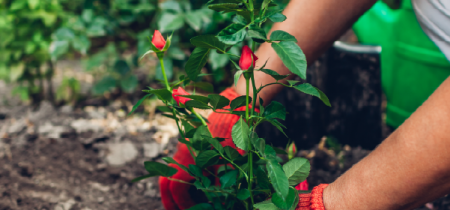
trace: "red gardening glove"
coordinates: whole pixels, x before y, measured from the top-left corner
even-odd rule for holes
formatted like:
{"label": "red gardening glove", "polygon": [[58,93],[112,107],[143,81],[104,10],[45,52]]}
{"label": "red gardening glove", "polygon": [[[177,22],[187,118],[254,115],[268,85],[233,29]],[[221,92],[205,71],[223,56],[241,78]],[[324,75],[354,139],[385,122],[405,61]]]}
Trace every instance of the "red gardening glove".
{"label": "red gardening glove", "polygon": [[[192,200],[188,191],[190,185],[172,181],[165,177],[160,177],[159,182],[162,202],[166,210],[182,210],[187,209],[197,204]],[[213,137],[217,137],[226,138],[226,140],[220,143],[224,146],[236,147],[231,138],[231,131],[234,124],[239,120],[239,116],[236,115],[213,113],[208,117],[209,127]],[[178,150],[174,156],[174,160],[183,165],[187,166],[190,164],[196,164],[189,152],[186,145],[179,143],[178,146]],[[173,176],[170,178],[191,182],[196,180],[186,172],[174,164],[170,164],[168,165],[175,168],[179,171]],[[220,94],[230,100],[230,101],[239,96],[232,88],[228,88]],[[245,107],[241,107],[236,110],[243,111]],[[238,150],[241,154],[245,151]],[[218,166],[213,168],[217,171]]]}
{"label": "red gardening glove", "polygon": [[325,210],[325,208],[323,202],[323,190],[329,185],[327,184],[321,184],[313,188],[312,192],[307,194],[300,194],[299,197],[300,199],[298,204],[295,210]]}

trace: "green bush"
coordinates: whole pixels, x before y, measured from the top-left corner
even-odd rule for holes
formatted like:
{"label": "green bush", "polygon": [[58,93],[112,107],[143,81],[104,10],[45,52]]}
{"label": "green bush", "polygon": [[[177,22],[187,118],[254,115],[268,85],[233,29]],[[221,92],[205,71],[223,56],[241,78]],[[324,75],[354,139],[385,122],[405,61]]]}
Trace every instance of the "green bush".
{"label": "green bush", "polygon": [[[49,50],[51,41],[51,36],[61,23],[64,18],[64,13],[63,8],[60,2],[55,0],[0,0],[0,79],[10,82],[16,82],[20,85],[13,92],[20,95],[23,100],[29,100],[32,93],[41,93],[40,96],[43,96],[44,79],[50,80],[53,74],[53,66],[50,60]],[[38,85],[35,84],[38,79]]]}
{"label": "green bush", "polygon": [[[169,0],[160,2],[155,0],[0,0],[0,69],[0,79],[20,84],[14,92],[18,94],[26,101],[33,95],[33,99],[52,98],[51,91],[46,91],[48,97],[44,97],[43,83],[50,80],[53,75],[53,62],[68,56],[77,59],[82,58],[86,71],[93,74],[96,81],[92,90],[92,94],[99,95],[118,88],[125,92],[133,92],[137,86],[138,80],[133,71],[139,64],[139,55],[143,54],[150,49],[148,38],[153,34],[153,29],[159,29],[165,35],[173,34],[173,43],[165,58],[166,69],[169,79],[177,77],[185,65],[189,54],[193,49],[190,39],[200,34],[217,34],[220,28],[233,22],[231,13],[223,14],[208,9],[203,6],[205,2],[192,0]],[[226,70],[231,68],[231,64],[225,55],[212,51],[209,58],[205,73],[214,73],[207,81],[213,83],[215,87],[220,89],[232,83],[232,75]],[[157,65],[152,79],[162,80],[161,68]],[[278,0],[279,7],[284,7],[287,0]],[[236,55],[240,46],[235,46],[231,49]],[[58,99],[65,99],[73,97],[59,95]],[[264,29],[268,30],[270,25]]]}

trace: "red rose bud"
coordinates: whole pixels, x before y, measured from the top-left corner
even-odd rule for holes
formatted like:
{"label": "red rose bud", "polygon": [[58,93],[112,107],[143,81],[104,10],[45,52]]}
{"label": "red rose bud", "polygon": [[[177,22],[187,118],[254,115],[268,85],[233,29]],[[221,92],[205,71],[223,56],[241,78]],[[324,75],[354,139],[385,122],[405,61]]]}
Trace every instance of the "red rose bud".
{"label": "red rose bud", "polygon": [[179,87],[178,89],[174,89],[172,93],[172,96],[179,106],[180,104],[180,103],[184,104],[188,101],[193,99],[186,98],[181,96],[184,95],[190,95],[190,94],[186,92],[183,88]]}
{"label": "red rose bud", "polygon": [[309,185],[307,181],[307,180],[304,181],[298,184],[295,188],[297,190],[307,191],[309,187]]}
{"label": "red rose bud", "polygon": [[295,143],[291,143],[288,148],[287,154],[288,152],[288,158],[291,159],[295,156],[297,152],[297,147],[296,149]]}
{"label": "red rose bud", "polygon": [[164,38],[158,30],[155,30],[155,32],[153,36],[152,41],[153,45],[160,50],[162,50],[164,47],[166,43],[165,39]]}
{"label": "red rose bud", "polygon": [[[240,57],[239,63],[239,67],[243,70],[248,70],[252,65],[252,63],[254,68],[255,67],[255,63],[258,59],[254,53],[252,51],[247,45],[245,45],[242,50],[241,59]],[[253,63],[252,62],[253,59]]]}

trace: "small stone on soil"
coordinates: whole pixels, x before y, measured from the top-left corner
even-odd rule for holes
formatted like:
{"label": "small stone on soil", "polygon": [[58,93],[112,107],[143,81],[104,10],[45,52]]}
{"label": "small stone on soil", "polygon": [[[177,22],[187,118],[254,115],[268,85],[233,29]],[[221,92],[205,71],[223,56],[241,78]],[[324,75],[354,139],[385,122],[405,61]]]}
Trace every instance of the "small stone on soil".
{"label": "small stone on soil", "polygon": [[115,166],[119,166],[131,161],[137,157],[138,153],[138,152],[135,146],[130,142],[124,142],[122,143],[112,143],[108,144],[108,148],[109,152],[107,156],[106,157],[107,162],[111,165]]}

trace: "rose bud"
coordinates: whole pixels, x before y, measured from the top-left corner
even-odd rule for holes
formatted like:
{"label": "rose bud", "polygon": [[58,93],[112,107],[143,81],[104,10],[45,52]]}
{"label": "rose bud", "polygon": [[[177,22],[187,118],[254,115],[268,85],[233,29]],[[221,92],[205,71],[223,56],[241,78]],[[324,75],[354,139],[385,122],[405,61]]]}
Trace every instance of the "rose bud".
{"label": "rose bud", "polygon": [[166,43],[165,39],[164,38],[158,30],[155,30],[155,32],[153,36],[152,41],[153,45],[160,50],[162,50],[164,47]]}
{"label": "rose bud", "polygon": [[183,88],[179,87],[177,88],[179,89],[174,89],[172,93],[172,96],[179,106],[180,104],[180,103],[184,104],[188,101],[193,99],[186,98],[181,96],[184,95],[190,95],[190,94],[186,92]]}
{"label": "rose bud", "polygon": [[254,53],[252,51],[247,45],[245,45],[242,50],[242,53],[239,62],[239,67],[243,70],[248,70],[252,64],[254,68],[255,67],[255,63],[258,59]]}

